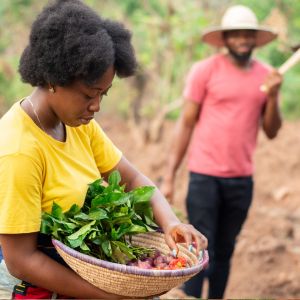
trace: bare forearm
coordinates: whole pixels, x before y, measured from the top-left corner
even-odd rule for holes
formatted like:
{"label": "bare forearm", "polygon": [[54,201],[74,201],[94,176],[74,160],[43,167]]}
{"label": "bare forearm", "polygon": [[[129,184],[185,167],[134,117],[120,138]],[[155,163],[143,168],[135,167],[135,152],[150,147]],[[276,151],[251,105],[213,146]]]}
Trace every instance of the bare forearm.
{"label": "bare forearm", "polygon": [[282,121],[279,106],[277,99],[277,97],[273,96],[275,97],[269,97],[267,102],[266,105],[263,118],[263,128],[268,138],[272,139],[272,138],[276,137],[277,134],[282,124]]}
{"label": "bare forearm", "polygon": [[158,189],[157,189],[153,198],[152,199],[152,206],[156,223],[166,232],[168,227],[175,224],[180,223],[179,219],[177,218],[166,199],[164,197]]}
{"label": "bare forearm", "polygon": [[56,262],[39,251],[35,251],[29,258],[25,258],[15,263],[19,266],[13,270],[16,272],[15,276],[34,285],[45,288],[58,294],[64,295],[77,298],[92,298],[115,299],[112,295],[100,290],[81,278],[73,271]]}
{"label": "bare forearm", "polygon": [[175,176],[177,170],[180,165],[188,147],[193,130],[193,126],[189,126],[185,125],[183,121],[181,119],[176,126],[174,135],[173,136],[173,141],[171,145],[171,148],[167,164],[165,179],[166,180],[172,180]]}

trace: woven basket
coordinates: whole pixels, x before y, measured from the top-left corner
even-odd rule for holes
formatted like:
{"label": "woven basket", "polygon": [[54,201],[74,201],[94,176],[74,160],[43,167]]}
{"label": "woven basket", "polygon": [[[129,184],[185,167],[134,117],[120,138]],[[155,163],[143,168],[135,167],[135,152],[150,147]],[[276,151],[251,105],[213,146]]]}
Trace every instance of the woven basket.
{"label": "woven basket", "polygon": [[[62,243],[56,240],[52,240],[53,244],[60,255],[69,266],[84,279],[100,289],[113,294],[132,297],[144,297],[162,294],[183,283],[206,267],[208,263],[208,254],[205,250],[201,260],[199,260],[195,254],[189,251],[183,246],[179,244],[179,257],[184,257],[187,261],[189,267],[175,270],[161,270],[143,269],[133,266],[129,266],[110,262],[98,259],[81,253],[68,247]],[[162,254],[169,254],[170,250],[165,242],[163,234],[156,232],[152,233],[140,234],[132,236],[132,244],[148,247],[154,247],[159,250]]]}

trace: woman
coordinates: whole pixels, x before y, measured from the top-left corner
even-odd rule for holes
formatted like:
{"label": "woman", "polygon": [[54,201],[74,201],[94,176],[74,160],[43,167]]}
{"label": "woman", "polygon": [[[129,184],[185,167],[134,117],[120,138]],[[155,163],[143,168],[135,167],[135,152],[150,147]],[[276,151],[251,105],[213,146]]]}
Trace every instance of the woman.
{"label": "woman", "polygon": [[[5,262],[10,274],[24,281],[14,289],[13,298],[33,298],[28,291],[39,293],[40,298],[51,298],[53,293],[79,298],[118,298],[91,285],[60,262],[51,251],[45,251],[41,246],[46,242],[40,240],[39,231],[42,211],[51,211],[53,200],[66,210],[74,203],[82,206],[87,189],[87,185],[101,176],[106,179],[113,170],[118,169],[128,190],[138,186],[154,184],[137,170],[130,163],[113,144],[94,120],[94,114],[99,111],[102,98],[108,93],[115,75],[126,77],[134,74],[136,62],[129,32],[120,24],[113,21],[101,19],[95,12],[78,0],[58,0],[44,8],[32,26],[29,44],[22,54],[19,69],[23,81],[35,87],[31,95],[13,105],[0,121],[0,199],[0,240]],[[175,242],[184,241],[190,246],[194,241],[198,251],[207,246],[207,239],[190,225],[180,223],[160,192],[156,189],[152,202],[155,220],[164,231],[167,243],[174,252],[177,248]]]}

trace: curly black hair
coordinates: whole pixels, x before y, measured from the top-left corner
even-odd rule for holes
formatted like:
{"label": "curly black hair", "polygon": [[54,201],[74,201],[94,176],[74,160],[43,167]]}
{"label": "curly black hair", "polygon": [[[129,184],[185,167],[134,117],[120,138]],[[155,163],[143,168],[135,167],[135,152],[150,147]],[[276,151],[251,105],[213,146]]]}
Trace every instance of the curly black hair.
{"label": "curly black hair", "polygon": [[131,34],[121,23],[106,19],[102,19],[96,12],[79,0],[56,0],[44,8],[32,25],[29,41],[29,45],[25,48],[20,59],[19,70],[21,77],[24,82],[29,83],[33,86],[46,86],[47,84],[65,86],[71,83],[75,80],[81,80],[87,84],[92,84],[104,74],[108,67],[114,65],[116,73],[119,77],[127,77],[134,74],[137,64],[133,48],[131,42]]}

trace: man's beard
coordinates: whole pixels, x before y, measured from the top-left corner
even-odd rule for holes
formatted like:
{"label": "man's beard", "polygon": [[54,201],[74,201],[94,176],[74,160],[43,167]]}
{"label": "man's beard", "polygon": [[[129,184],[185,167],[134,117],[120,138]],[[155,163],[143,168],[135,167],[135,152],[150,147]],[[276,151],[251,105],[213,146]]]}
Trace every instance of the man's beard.
{"label": "man's beard", "polygon": [[252,49],[249,51],[245,53],[243,53],[241,54],[236,52],[229,48],[228,49],[228,50],[230,54],[236,61],[240,63],[244,63],[248,62],[252,54]]}

